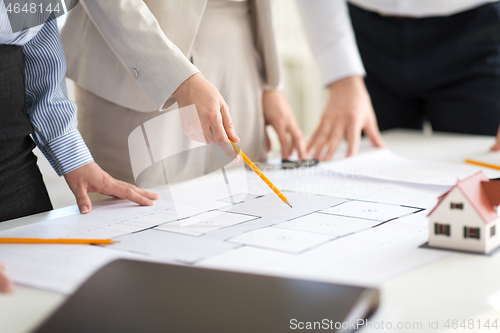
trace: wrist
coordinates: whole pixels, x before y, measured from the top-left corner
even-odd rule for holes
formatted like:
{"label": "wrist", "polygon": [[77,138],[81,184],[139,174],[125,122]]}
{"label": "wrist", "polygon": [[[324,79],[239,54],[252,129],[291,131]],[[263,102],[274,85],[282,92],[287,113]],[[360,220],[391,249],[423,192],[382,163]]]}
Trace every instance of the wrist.
{"label": "wrist", "polygon": [[263,92],[263,96],[264,98],[269,97],[274,97],[279,96],[284,93],[283,92],[279,90],[264,90]]}
{"label": "wrist", "polygon": [[189,88],[201,75],[199,72],[194,74],[188,78],[176,89],[172,95],[172,97],[176,99],[177,100],[182,99],[182,97],[186,95]]}
{"label": "wrist", "polygon": [[365,86],[363,77],[358,75],[354,75],[354,76],[347,77],[339,80],[332,83],[328,86],[328,90],[331,92],[336,91],[340,89],[351,88],[364,88]]}
{"label": "wrist", "polygon": [[367,90],[362,76],[352,76],[340,80],[333,83],[328,87],[330,99],[351,100],[369,100],[369,94]]}

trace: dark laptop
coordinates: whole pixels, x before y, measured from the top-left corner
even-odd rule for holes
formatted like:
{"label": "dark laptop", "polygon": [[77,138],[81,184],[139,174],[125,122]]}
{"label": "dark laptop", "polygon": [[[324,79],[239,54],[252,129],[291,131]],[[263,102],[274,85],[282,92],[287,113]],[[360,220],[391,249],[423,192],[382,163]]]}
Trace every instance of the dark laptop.
{"label": "dark laptop", "polygon": [[[307,331],[306,326],[315,327],[318,331],[349,332],[361,327],[348,322],[360,324],[374,312],[378,305],[379,290],[343,285],[231,272],[191,267],[126,260],[118,260],[102,268],[85,283],[49,318],[37,329],[36,333],[79,332],[85,333],[108,332],[112,333],[187,332],[245,333]],[[344,329],[338,329],[343,323]]]}

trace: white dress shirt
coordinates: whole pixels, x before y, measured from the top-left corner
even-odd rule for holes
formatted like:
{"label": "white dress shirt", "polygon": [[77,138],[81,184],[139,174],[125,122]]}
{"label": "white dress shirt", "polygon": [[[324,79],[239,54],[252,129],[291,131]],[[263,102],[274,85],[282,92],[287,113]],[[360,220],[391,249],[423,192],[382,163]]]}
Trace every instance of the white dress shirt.
{"label": "white dress shirt", "polygon": [[489,3],[496,2],[499,0],[349,0],[349,2],[365,9],[377,12],[384,15],[398,15],[416,17],[443,16],[451,15],[477,7]]}
{"label": "white dress shirt", "polygon": [[[325,86],[344,78],[355,75],[366,75],[365,71],[358,51],[348,12],[346,0],[296,0],[297,4],[310,45],[320,71],[321,80]],[[383,15],[389,15],[406,16],[420,18],[434,16],[448,16],[489,3],[497,2],[499,0],[349,0],[349,2],[365,9],[377,12]]]}

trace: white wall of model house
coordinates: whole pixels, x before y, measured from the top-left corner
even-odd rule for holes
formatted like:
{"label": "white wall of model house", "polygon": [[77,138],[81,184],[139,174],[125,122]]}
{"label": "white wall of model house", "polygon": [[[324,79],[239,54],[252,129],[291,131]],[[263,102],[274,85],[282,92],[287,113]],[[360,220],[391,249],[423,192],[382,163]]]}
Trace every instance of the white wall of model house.
{"label": "white wall of model house", "polygon": [[[429,246],[455,249],[460,250],[486,253],[500,245],[500,237],[497,225],[499,219],[486,224],[472,205],[466,198],[458,187],[455,187],[444,199],[429,217]],[[479,239],[473,238],[464,238],[464,227],[475,228],[480,228],[480,235]],[[435,223],[447,225],[450,225],[450,236],[440,234],[436,235],[435,230]],[[463,204],[463,209],[451,209],[451,203]],[[490,236],[490,227],[495,227],[495,236]]]}
{"label": "white wall of model house", "polygon": [[[500,219],[496,219],[498,220],[492,222],[487,225],[486,226],[486,236],[488,240],[487,239],[486,249],[486,253],[488,253],[493,250],[499,246],[500,246],[500,235],[497,233],[499,232],[497,224],[499,224],[500,220]],[[495,235],[490,237],[490,231],[492,226],[494,226],[495,230]]]}

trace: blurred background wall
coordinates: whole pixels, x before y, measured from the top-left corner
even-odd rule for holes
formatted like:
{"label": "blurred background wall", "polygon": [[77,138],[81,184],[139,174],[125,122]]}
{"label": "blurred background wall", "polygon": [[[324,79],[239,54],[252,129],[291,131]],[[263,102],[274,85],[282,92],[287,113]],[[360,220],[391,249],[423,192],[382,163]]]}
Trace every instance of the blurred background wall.
{"label": "blurred background wall", "polygon": [[[306,138],[310,137],[320,117],[327,95],[325,90],[320,84],[318,71],[316,67],[306,39],[294,1],[290,0],[272,0],[279,54],[282,57],[285,93],[293,109]],[[63,177],[58,177],[54,171],[38,149],[34,151],[39,158],[39,165],[45,180],[54,208],[58,208],[76,204],[71,192],[67,187]],[[268,127],[273,149],[268,156],[271,158],[280,156],[279,142],[276,133]],[[70,99],[74,100],[74,92],[72,80],[67,80],[68,92]],[[60,29],[64,24],[66,15],[58,19]]]}

